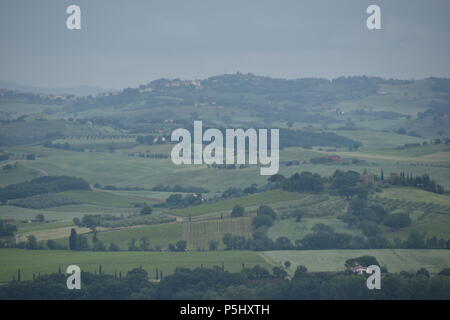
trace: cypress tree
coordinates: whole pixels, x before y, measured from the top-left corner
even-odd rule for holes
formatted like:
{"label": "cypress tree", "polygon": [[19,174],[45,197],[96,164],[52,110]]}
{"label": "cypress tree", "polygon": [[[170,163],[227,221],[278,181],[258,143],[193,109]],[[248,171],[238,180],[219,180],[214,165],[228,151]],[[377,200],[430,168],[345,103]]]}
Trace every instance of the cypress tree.
{"label": "cypress tree", "polygon": [[73,228],[72,227],[69,241],[69,246],[70,250],[78,250],[78,236],[76,230]]}

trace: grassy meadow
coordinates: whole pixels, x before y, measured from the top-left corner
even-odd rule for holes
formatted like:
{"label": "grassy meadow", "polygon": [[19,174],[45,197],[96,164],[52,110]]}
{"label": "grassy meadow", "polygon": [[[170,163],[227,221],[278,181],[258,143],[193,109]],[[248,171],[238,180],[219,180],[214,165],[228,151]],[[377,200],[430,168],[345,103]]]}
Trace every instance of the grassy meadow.
{"label": "grassy meadow", "polygon": [[201,266],[205,267],[222,266],[228,271],[237,272],[242,269],[242,262],[247,267],[258,265],[271,267],[257,252],[247,251],[220,251],[198,252],[79,252],[42,250],[36,251],[9,249],[0,249],[0,283],[10,281],[20,267],[22,280],[30,280],[34,275],[56,272],[61,268],[63,273],[69,265],[76,264],[83,270],[94,272],[102,265],[103,271],[110,274],[117,272],[125,273],[130,270],[141,266],[149,272],[150,277],[154,280],[156,267],[166,275],[171,274],[177,267],[194,268]]}
{"label": "grassy meadow", "polygon": [[286,261],[290,261],[292,266],[288,269],[292,273],[300,265],[306,266],[309,271],[341,271],[345,270],[345,260],[361,256],[368,255],[376,257],[379,263],[391,272],[410,271],[416,271],[421,268],[425,268],[433,273],[437,273],[450,266],[450,252],[447,250],[420,250],[398,249],[376,249],[374,250],[322,250],[288,251],[271,251],[263,252],[262,255],[269,263],[276,265],[280,265]]}
{"label": "grassy meadow", "polygon": [[273,266],[278,266],[286,261],[291,261],[291,266],[287,269],[290,274],[300,265],[306,266],[309,271],[342,271],[346,260],[364,255],[370,255],[375,256],[382,266],[387,267],[390,272],[398,272],[403,270],[416,271],[424,266],[434,274],[450,265],[450,253],[446,250],[409,250],[405,249],[385,250],[319,250],[297,251],[267,251],[263,252],[247,251],[217,251],[195,252],[94,252],[42,251],[31,251],[12,249],[0,249],[0,282],[10,281],[20,267],[22,280],[32,279],[33,275],[56,272],[61,268],[62,272],[71,264],[79,265],[84,270],[93,272],[98,270],[100,264],[104,272],[111,274],[115,272],[125,272],[141,266],[147,271],[153,280],[156,268],[168,276],[177,267],[184,267],[188,268],[220,266],[224,263],[225,270],[237,272],[241,270],[243,262],[245,267],[251,267],[257,264],[269,268]]}
{"label": "grassy meadow", "polygon": [[[166,224],[130,227],[110,229],[100,228],[97,237],[101,241],[108,246],[113,243],[119,246],[120,250],[127,251],[132,238],[136,240],[136,244],[139,245],[141,237],[146,237],[151,247],[159,246],[163,249],[167,249],[167,247],[170,243],[174,244],[178,241],[183,239],[182,234],[182,223],[166,223]],[[68,246],[68,238],[69,234],[68,232],[62,237],[60,237],[59,242]],[[92,233],[87,235],[89,244],[92,244]]]}

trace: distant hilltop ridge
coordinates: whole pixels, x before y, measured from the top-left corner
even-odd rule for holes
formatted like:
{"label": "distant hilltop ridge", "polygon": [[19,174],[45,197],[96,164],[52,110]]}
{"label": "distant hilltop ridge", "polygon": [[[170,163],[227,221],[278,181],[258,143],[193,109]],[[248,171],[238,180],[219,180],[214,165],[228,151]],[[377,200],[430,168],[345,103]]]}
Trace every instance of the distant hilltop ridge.
{"label": "distant hilltop ridge", "polygon": [[[334,81],[339,81],[345,79],[377,80],[380,82],[390,81],[388,82],[407,83],[415,80],[404,80],[384,79],[380,77],[357,76],[341,77],[329,80],[324,78],[301,78],[291,79],[277,78],[265,76],[259,76],[252,73],[243,74],[243,73],[238,72],[233,74],[225,74],[211,77],[201,80],[183,80],[179,78],[170,79],[166,78],[157,79],[146,84],[139,85],[137,88],[140,92],[150,92],[157,89],[182,87],[189,88],[201,88],[212,84],[227,83],[235,81],[261,83],[265,81],[268,82],[275,82],[279,84],[295,83],[301,81],[316,81],[332,83]],[[126,88],[125,90],[134,89],[132,88]]]}
{"label": "distant hilltop ridge", "polygon": [[443,80],[450,80],[449,78],[431,77],[420,79],[401,79],[385,78],[374,76],[358,75],[360,76],[343,76],[331,79],[316,77],[293,78],[291,79],[262,76],[251,73],[244,74],[244,73],[237,72],[232,74],[225,74],[213,76],[203,79],[197,79],[163,78],[154,80],[146,84],[142,84],[137,87],[127,87],[122,90],[133,89],[138,89],[142,91],[147,91],[144,89],[172,88],[175,87],[185,87],[200,88],[204,85],[215,83],[235,81],[254,82],[261,82],[266,81],[280,83],[292,83],[310,81],[326,82],[331,83],[358,79],[363,82],[368,81],[381,83],[402,84],[413,83],[411,82],[430,79]]}
{"label": "distant hilltop ridge", "polygon": [[30,86],[19,84],[15,82],[4,81],[0,81],[0,88],[16,92],[29,93],[40,94],[50,96],[68,96],[66,95],[82,96],[97,95],[104,92],[111,92],[116,89],[104,88],[97,86],[93,86],[83,85],[67,87],[48,88],[40,87]]}
{"label": "distant hilltop ridge", "polygon": [[220,89],[226,92],[235,92],[242,91],[243,88],[248,91],[255,90],[257,94],[266,93],[286,93],[298,90],[316,90],[320,88],[332,87],[346,90],[350,92],[358,90],[362,88],[367,89],[371,88],[371,93],[383,93],[378,86],[382,84],[408,84],[417,81],[427,81],[436,82],[435,86],[444,90],[438,90],[450,92],[450,79],[433,77],[416,80],[385,79],[380,77],[370,76],[344,76],[332,79],[320,78],[300,78],[292,79],[276,78],[265,76],[260,76],[250,73],[245,74],[238,72],[233,74],[226,74],[209,77],[205,79],[187,80],[183,80],[179,78],[170,79],[164,78],[154,80],[146,84],[142,84],[136,87],[128,87],[121,90],[111,89],[107,89],[96,86],[76,86],[64,88],[44,88],[28,86],[24,86],[13,82],[0,81],[0,95],[29,93],[39,95],[41,98],[71,100],[76,100],[86,98],[103,97],[107,97],[125,94],[148,93],[170,90],[183,89],[195,89],[199,90],[209,88]]}

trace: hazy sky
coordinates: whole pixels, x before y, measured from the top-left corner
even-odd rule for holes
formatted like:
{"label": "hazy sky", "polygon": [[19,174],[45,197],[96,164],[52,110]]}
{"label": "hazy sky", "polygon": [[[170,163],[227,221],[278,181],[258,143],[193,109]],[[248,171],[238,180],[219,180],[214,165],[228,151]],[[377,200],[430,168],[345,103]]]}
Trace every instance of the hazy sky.
{"label": "hazy sky", "polygon": [[[50,0],[0,0],[0,80],[44,87],[95,85],[111,88],[134,86],[159,78],[200,79],[219,74],[239,72],[287,78],[316,77],[331,78],[344,75],[372,75],[397,78],[422,78],[431,76],[450,77],[450,1],[443,0],[251,0]],[[369,4],[379,4],[382,14],[382,30],[368,30],[366,26],[366,9]],[[72,4],[80,5],[82,13],[82,30],[68,30],[66,26],[66,7]]]}

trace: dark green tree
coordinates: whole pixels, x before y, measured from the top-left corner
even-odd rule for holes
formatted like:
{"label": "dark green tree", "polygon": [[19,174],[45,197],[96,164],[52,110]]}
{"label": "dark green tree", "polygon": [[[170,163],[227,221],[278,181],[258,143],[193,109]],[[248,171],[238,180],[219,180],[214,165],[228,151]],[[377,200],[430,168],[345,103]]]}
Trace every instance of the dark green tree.
{"label": "dark green tree", "polygon": [[184,240],[179,240],[178,242],[177,240],[176,247],[177,251],[183,252],[186,251],[187,246],[187,242]]}
{"label": "dark green tree", "polygon": [[37,238],[33,235],[29,235],[27,238],[26,248],[30,250],[35,250],[39,249],[39,244],[38,246]]}
{"label": "dark green tree", "polygon": [[245,211],[244,207],[241,205],[235,205],[232,210],[231,215],[231,216],[236,217],[240,217],[244,215]]}
{"label": "dark green tree", "polygon": [[143,215],[147,215],[152,214],[153,210],[151,206],[145,205],[141,210],[141,214]]}
{"label": "dark green tree", "polygon": [[71,231],[69,239],[69,249],[72,250],[79,250],[78,245],[78,236],[75,228],[72,228]]}

